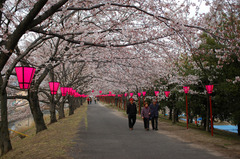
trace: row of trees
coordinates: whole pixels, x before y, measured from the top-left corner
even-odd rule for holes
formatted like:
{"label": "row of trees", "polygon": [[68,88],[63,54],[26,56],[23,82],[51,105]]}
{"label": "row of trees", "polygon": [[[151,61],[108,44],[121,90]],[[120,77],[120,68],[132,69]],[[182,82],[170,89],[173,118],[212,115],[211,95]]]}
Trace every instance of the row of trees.
{"label": "row of trees", "polygon": [[[209,13],[205,16],[205,20],[209,23],[209,28],[215,28],[216,30],[214,37],[206,33],[200,33],[199,38],[200,43],[197,48],[192,48],[191,52],[181,53],[172,63],[172,72],[167,74],[164,76],[155,79],[153,87],[145,87],[143,90],[147,91],[147,94],[154,96],[154,91],[158,91],[162,92],[160,95],[161,100],[159,105],[163,106],[167,105],[171,111],[169,118],[172,119],[172,112],[174,112],[173,118],[185,111],[185,96],[182,86],[190,86],[190,94],[188,98],[190,110],[189,116],[194,117],[199,116],[203,117],[203,121],[206,131],[209,131],[209,106],[208,95],[205,88],[205,85],[212,84],[214,85],[214,90],[212,95],[213,105],[213,119],[223,121],[227,121],[238,126],[238,135],[240,135],[240,103],[239,98],[240,88],[239,79],[240,69],[239,71],[240,63],[240,45],[239,41],[240,37],[240,21],[239,17],[240,13],[239,6],[239,2],[231,5],[224,3],[218,5],[217,11],[213,14]],[[164,93],[167,90],[171,91],[171,96],[166,100]],[[215,37],[217,36],[222,36],[219,38]],[[139,91],[135,91],[136,94]]]}
{"label": "row of trees", "polygon": [[[200,57],[200,46],[204,41],[201,35],[205,32],[207,37],[214,39],[218,43],[228,43],[223,46],[235,47],[236,51],[239,47],[238,43],[239,37],[225,36],[225,29],[219,30],[216,21],[221,19],[220,13],[230,13],[228,9],[233,8],[235,15],[239,6],[237,0],[229,2],[213,0],[211,3],[206,0],[206,5],[212,7],[208,15],[199,12],[199,5],[187,0],[177,3],[173,0],[154,1],[150,0],[141,2],[133,0],[96,1],[58,0],[53,1],[43,0],[33,1],[3,0],[0,4],[0,65],[1,75],[0,79],[1,121],[1,137],[0,144],[2,155],[12,149],[8,129],[8,113],[9,101],[16,98],[28,100],[31,112],[35,121],[36,133],[46,129],[41,110],[41,105],[48,104],[51,116],[51,122],[56,122],[55,108],[59,113],[60,118],[64,118],[64,103],[69,102],[70,114],[74,109],[72,98],[56,95],[53,101],[48,88],[48,81],[59,81],[61,86],[72,87],[81,93],[88,93],[93,89],[106,91],[113,90],[119,92],[148,89],[155,86],[174,89],[176,84],[187,82],[198,83],[200,75],[193,73],[187,73],[201,70],[193,57]],[[19,92],[14,69],[15,65],[34,66],[36,71],[31,87],[26,96],[15,95]],[[191,8],[196,8],[195,17],[189,17]],[[185,72],[184,62],[194,69],[189,69]],[[231,38],[235,40],[236,45],[233,45]],[[227,57],[230,53],[223,50]]]}
{"label": "row of trees", "polygon": [[[198,48],[194,49],[193,55],[183,55],[177,65],[178,74],[183,77],[191,75],[192,76],[196,76],[198,79],[195,84],[190,85],[194,93],[190,96],[191,110],[194,115],[200,115],[203,117],[206,129],[208,130],[209,126],[208,127],[209,110],[207,93],[202,94],[203,90],[205,90],[204,85],[210,84],[214,84],[213,103],[214,104],[213,111],[213,117],[222,121],[228,121],[234,124],[238,125],[238,135],[240,135],[240,105],[239,97],[240,89],[239,85],[240,47],[239,38],[240,40],[240,21],[239,17],[240,13],[239,7],[235,8],[230,5],[223,3],[213,15],[215,17],[206,16],[206,20],[210,21],[209,26],[211,28],[216,28],[215,36],[221,35],[221,38],[215,38],[204,33],[200,35],[201,43]],[[221,7],[225,11],[219,11]],[[240,5],[238,2],[234,5]],[[215,23],[211,23],[212,20]],[[173,105],[177,105],[177,103]]]}

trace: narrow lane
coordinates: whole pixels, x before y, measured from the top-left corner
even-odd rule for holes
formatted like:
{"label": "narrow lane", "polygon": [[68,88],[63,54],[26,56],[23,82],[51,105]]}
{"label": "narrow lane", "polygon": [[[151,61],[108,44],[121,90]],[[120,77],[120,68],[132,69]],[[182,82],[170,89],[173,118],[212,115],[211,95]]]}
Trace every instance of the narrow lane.
{"label": "narrow lane", "polygon": [[156,132],[152,130],[148,131],[143,130],[143,122],[137,121],[132,132],[128,128],[128,123],[127,118],[122,117],[115,114],[113,110],[109,109],[98,104],[92,104],[88,106],[87,119],[88,120],[81,124],[86,126],[81,126],[77,135],[77,138],[75,139],[76,145],[72,147],[69,155],[74,158],[79,159],[144,159],[148,158],[155,159],[192,159],[190,158],[199,159],[221,159],[221,157],[214,156],[206,151],[192,147],[186,143],[177,140],[166,136]]}

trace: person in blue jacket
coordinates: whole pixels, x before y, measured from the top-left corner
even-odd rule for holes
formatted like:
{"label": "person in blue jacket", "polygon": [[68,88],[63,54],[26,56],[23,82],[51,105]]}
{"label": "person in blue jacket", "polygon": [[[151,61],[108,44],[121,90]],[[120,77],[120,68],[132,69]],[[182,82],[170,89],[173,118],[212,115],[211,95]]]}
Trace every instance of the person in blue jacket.
{"label": "person in blue jacket", "polygon": [[150,110],[151,114],[150,112],[151,117],[152,129],[154,130],[158,130],[158,120],[159,112],[158,112],[160,108],[159,105],[158,105],[156,100],[152,100],[154,101],[150,104],[149,108],[150,106]]}

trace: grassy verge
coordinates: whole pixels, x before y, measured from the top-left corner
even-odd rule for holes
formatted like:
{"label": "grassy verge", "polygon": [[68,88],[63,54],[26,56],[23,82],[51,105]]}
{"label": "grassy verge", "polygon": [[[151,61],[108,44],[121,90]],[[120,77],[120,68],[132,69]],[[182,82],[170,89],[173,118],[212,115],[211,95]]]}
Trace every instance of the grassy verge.
{"label": "grassy verge", "polygon": [[42,159],[49,158],[53,159],[54,158],[58,159],[69,158],[66,153],[66,151],[70,146],[74,144],[73,139],[78,130],[79,124],[83,121],[86,116],[87,108],[86,104],[75,110],[75,114],[74,114],[58,121],[58,122],[48,125],[48,129],[37,134],[35,134],[35,128],[33,127],[23,132],[29,136],[23,139],[15,137],[12,141],[13,150],[0,158],[2,159]]}
{"label": "grassy verge", "polygon": [[[240,136],[239,136],[235,133],[234,133],[227,131],[216,129],[214,129],[214,136],[217,137],[224,139],[229,140],[239,141],[240,143]],[[172,125],[180,126],[181,127],[185,127],[186,129],[186,122],[182,121],[181,121],[174,123],[176,124],[172,123],[172,121],[168,119],[168,116],[166,116],[160,115],[160,122],[166,122]],[[209,135],[211,135],[210,132],[205,131],[204,127],[202,126],[196,126],[195,124],[191,123],[189,123],[189,129],[192,129],[197,130],[202,133]]]}

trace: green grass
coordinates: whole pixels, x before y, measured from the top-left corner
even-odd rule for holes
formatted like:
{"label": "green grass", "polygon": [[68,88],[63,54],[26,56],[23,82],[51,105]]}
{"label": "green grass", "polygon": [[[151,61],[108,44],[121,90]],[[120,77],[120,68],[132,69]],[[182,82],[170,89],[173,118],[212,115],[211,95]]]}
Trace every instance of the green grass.
{"label": "green grass", "polygon": [[[85,104],[77,109],[74,114],[58,121],[58,122],[48,125],[48,129],[35,134],[35,128],[33,127],[23,132],[30,136],[23,139],[21,139],[18,137],[14,137],[11,142],[12,142],[13,149],[5,155],[0,158],[3,159],[35,159],[50,158],[52,159],[71,158],[67,156],[67,149],[74,144],[73,140],[78,130],[79,124],[87,124],[87,121],[83,122],[82,121],[86,120],[87,105]],[[46,118],[46,124],[49,120],[49,118]]]}

